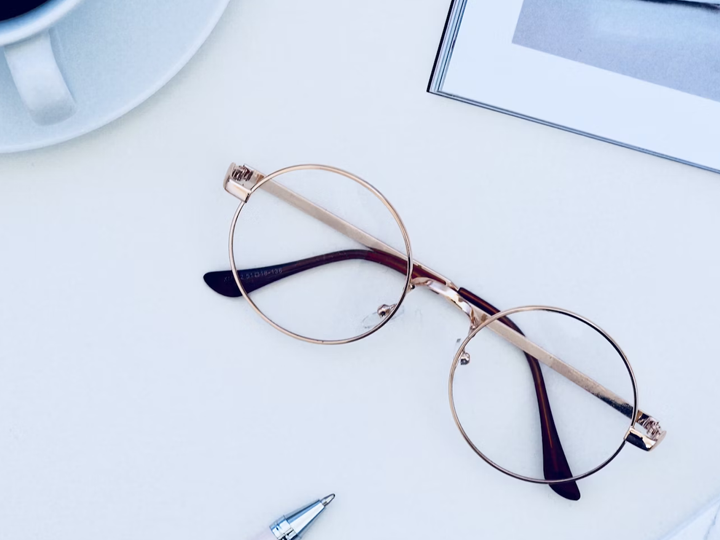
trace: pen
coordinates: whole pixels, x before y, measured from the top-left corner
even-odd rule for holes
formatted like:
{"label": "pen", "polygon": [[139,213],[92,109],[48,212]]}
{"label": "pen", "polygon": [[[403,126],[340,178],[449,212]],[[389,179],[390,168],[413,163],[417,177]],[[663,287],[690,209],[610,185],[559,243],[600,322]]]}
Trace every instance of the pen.
{"label": "pen", "polygon": [[280,518],[269,527],[252,538],[252,540],[292,540],[300,537],[332,501],[336,497],[333,493],[321,499],[316,501],[292,513]]}

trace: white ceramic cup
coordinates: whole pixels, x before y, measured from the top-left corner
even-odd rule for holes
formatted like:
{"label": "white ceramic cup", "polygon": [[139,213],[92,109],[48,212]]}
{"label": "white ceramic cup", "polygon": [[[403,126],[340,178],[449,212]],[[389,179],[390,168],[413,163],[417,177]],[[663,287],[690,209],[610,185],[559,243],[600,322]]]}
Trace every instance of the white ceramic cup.
{"label": "white ceramic cup", "polygon": [[14,18],[0,21],[0,46],[3,50],[17,89],[22,100],[34,121],[39,124],[52,124],[67,119],[75,113],[76,104],[59,67],[51,43],[49,29],[84,0],[50,0],[33,10]]}

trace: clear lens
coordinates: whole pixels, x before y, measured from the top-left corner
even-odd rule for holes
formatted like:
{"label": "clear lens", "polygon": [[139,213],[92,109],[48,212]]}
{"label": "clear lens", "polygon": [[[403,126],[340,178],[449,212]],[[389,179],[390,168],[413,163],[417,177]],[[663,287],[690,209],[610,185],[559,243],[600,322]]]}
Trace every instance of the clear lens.
{"label": "clear lens", "polygon": [[317,169],[287,172],[276,177],[270,182],[284,186],[357,228],[373,236],[397,251],[400,257],[368,247],[277,197],[269,184],[265,184],[252,195],[240,213],[233,241],[235,262],[242,283],[249,294],[249,298],[268,319],[293,334],[314,340],[339,341],[354,339],[373,331],[387,320],[404,296],[408,271],[408,252],[400,224],[380,196],[364,185],[340,173]]}
{"label": "clear lens", "polygon": [[[496,333],[491,325],[480,330],[467,344],[464,351],[469,354],[469,364],[457,363],[454,373],[453,392],[456,414],[472,444],[490,461],[516,475],[538,480],[561,480],[585,474],[600,466],[613,457],[622,445],[629,426],[634,402],[633,381],[623,358],[604,334],[585,322],[567,314],[540,310],[513,313],[509,318],[523,331],[527,338],[548,352],[618,395],[631,405],[630,410],[620,412],[551,368],[539,362],[539,377],[533,376],[532,363],[523,351]],[[552,462],[558,463],[559,451],[556,443],[548,444],[548,433],[552,428],[548,419],[542,420],[544,386],[550,410],[569,469],[558,475],[558,467],[553,467]],[[548,467],[556,472],[548,474]]]}

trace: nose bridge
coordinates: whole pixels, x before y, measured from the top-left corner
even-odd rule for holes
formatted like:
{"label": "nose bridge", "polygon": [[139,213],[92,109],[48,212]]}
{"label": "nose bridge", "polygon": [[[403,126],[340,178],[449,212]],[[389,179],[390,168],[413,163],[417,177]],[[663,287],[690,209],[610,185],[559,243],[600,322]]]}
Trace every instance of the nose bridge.
{"label": "nose bridge", "polygon": [[470,320],[471,328],[477,327],[486,319],[488,315],[477,309],[460,296],[457,290],[445,284],[427,277],[417,277],[412,280],[412,285],[416,286],[425,287],[453,304],[466,314]]}

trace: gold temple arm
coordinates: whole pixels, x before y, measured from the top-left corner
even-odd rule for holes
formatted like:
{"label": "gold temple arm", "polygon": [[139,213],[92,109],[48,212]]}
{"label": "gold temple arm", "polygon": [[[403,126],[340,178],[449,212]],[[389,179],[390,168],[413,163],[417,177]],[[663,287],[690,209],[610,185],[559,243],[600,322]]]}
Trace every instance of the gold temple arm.
{"label": "gold temple arm", "polygon": [[[349,238],[354,240],[368,248],[387,253],[403,260],[407,261],[407,256],[379,239],[369,234],[332,213],[277,182],[267,182],[262,185],[262,189],[328,226]],[[414,266],[425,270],[443,280],[445,285],[456,288],[452,282],[437,272],[413,259]]]}
{"label": "gold temple arm", "polygon": [[[246,202],[255,189],[260,188],[283,201],[370,249],[384,252],[407,261],[407,256],[379,239],[369,234],[322,207],[277,182],[262,182],[264,175],[247,166],[238,166],[233,163],[228,170],[224,183],[226,191]],[[585,374],[558,358],[499,320],[495,320],[487,326],[498,335],[607,404],[625,416],[632,419],[633,405]],[[425,286],[454,303],[469,316],[472,326],[476,326],[488,318],[488,314],[463,299],[458,293],[458,288],[448,279],[414,259],[414,266],[426,270],[443,282],[425,278],[413,279],[413,285]],[[650,450],[661,441],[665,434],[656,420],[638,409],[635,421],[647,431],[646,435],[632,428],[628,434],[627,441],[645,450]]]}

